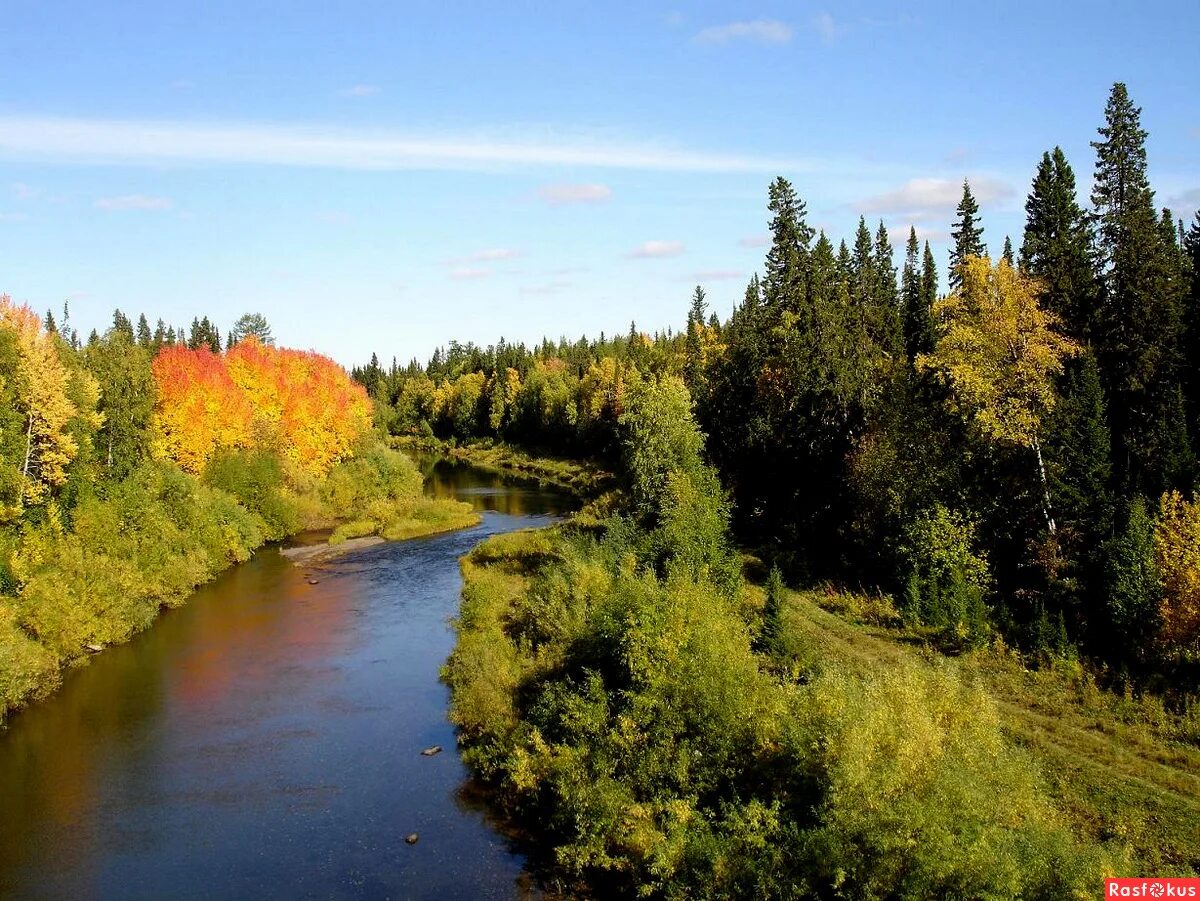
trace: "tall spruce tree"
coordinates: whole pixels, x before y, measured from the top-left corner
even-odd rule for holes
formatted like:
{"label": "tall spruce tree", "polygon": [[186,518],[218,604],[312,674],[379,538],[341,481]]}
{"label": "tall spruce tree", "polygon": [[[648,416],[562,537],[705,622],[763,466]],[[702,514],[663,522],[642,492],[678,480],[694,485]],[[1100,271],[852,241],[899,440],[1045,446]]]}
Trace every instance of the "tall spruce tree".
{"label": "tall spruce tree", "polygon": [[957,218],[951,232],[953,243],[950,255],[949,283],[952,290],[961,284],[959,269],[966,259],[973,256],[986,256],[987,250],[982,238],[983,229],[980,224],[979,207],[970,189],[969,182],[964,178],[963,185],[963,194],[956,211]]}
{"label": "tall spruce tree", "polygon": [[923,346],[923,337],[928,334],[927,321],[932,311],[922,309],[922,302],[920,260],[920,247],[914,227],[910,227],[910,232],[906,246],[905,259],[901,274],[901,287],[900,294],[902,313],[905,350],[910,364],[918,353],[927,352],[932,348]]}
{"label": "tall spruce tree", "polygon": [[779,177],[771,183],[768,193],[768,208],[774,215],[771,221],[772,244],[767,255],[763,289],[768,306],[798,310],[804,301],[811,240],[814,232],[806,221],[806,205],[786,179]]}
{"label": "tall spruce tree", "polygon": [[920,283],[920,296],[919,313],[914,316],[914,324],[912,334],[916,354],[930,352],[936,343],[937,327],[933,315],[933,309],[938,296],[938,277],[935,259],[927,240],[924,246],[923,262]]}
{"label": "tall spruce tree", "polygon": [[1006,235],[1005,238],[1001,258],[1011,266],[1015,267],[1016,265],[1013,248],[1011,242],[1010,237]]}
{"label": "tall spruce tree", "polygon": [[1077,201],[1075,175],[1060,147],[1055,147],[1053,151],[1044,153],[1037,170],[1025,206],[1027,218],[1020,254],[1020,266],[1043,283],[1042,304],[1060,317],[1064,328],[1072,338],[1082,341],[1088,339],[1097,301],[1097,286],[1093,261],[1092,237],[1090,220]]}
{"label": "tall spruce tree", "polygon": [[894,250],[887,230],[881,219],[875,234],[874,249],[874,266],[876,277],[876,288],[874,303],[879,329],[877,339],[886,355],[892,358],[898,357],[904,350],[903,332],[896,277],[897,273],[894,258]]}
{"label": "tall spruce tree", "polygon": [[136,332],[136,337],[138,345],[146,350],[151,346],[152,336],[146,316],[143,312],[139,317]]}
{"label": "tall spruce tree", "polygon": [[1196,212],[1194,220],[1181,241],[1187,262],[1190,283],[1184,306],[1183,325],[1183,343],[1180,356],[1184,362],[1183,380],[1189,415],[1189,427],[1193,436],[1200,439],[1200,212]]}
{"label": "tall spruce tree", "polygon": [[1124,83],[1114,84],[1105,111],[1105,124],[1098,130],[1102,140],[1091,143],[1097,153],[1092,202],[1097,216],[1102,292],[1095,333],[1102,377],[1108,394],[1112,432],[1117,442],[1116,457],[1119,477],[1128,490],[1144,490],[1168,481],[1164,468],[1169,449],[1160,443],[1177,439],[1176,429],[1160,420],[1174,413],[1162,403],[1177,386],[1180,373],[1178,356],[1181,319],[1177,255],[1166,243],[1153,204],[1154,195],[1148,181],[1144,131],[1140,125],[1140,109],[1133,106]]}
{"label": "tall spruce tree", "polygon": [[697,285],[694,292],[687,319],[687,329],[685,341],[685,381],[694,398],[698,396],[703,376],[703,350],[701,334],[705,326],[705,316],[707,308],[706,296],[702,287]]}

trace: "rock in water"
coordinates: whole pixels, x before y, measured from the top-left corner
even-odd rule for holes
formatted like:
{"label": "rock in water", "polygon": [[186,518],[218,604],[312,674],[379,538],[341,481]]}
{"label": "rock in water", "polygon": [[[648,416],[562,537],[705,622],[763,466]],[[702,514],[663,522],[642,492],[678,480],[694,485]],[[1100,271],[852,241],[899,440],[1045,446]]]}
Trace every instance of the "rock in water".
{"label": "rock in water", "polygon": [[315,579],[309,579],[308,582],[309,585],[315,585],[319,584],[319,580]]}
{"label": "rock in water", "polygon": [[442,752],[443,748],[439,744],[425,749],[420,752],[422,756],[430,757]]}
{"label": "rock in water", "polygon": [[419,838],[418,834],[414,831],[405,837],[405,842],[409,845],[414,845],[418,842]]}

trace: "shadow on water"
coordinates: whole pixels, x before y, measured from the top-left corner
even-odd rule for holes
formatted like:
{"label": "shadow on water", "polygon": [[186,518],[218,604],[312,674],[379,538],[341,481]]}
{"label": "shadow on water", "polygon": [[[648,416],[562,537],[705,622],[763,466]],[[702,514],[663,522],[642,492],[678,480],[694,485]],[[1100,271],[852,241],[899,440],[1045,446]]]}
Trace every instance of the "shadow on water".
{"label": "shadow on water", "polygon": [[[0,737],[0,896],[23,898],[122,897],[514,898],[532,895],[522,859],[473,794],[446,715],[448,695],[437,674],[454,641],[446,620],[458,610],[460,556],[487,535],[548,523],[573,505],[570,496],[458,464],[438,463],[429,471],[428,493],[463,498],[485,513],[481,525],[461,532],[370,548],[321,567],[317,586],[272,548],[228,571],[127,645],[107,651],[70,676],[57,696],[16,716]],[[419,754],[432,744],[447,750],[431,758]],[[403,841],[412,831],[420,836],[416,846]]]}

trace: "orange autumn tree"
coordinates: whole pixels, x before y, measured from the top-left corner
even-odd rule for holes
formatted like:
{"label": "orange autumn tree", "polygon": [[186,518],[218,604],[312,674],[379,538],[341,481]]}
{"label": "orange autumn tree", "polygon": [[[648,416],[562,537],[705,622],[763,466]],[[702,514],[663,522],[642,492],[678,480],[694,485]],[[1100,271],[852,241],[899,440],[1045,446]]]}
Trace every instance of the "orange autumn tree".
{"label": "orange autumn tree", "polygon": [[349,456],[355,441],[370,427],[372,408],[364,390],[330,359],[314,352],[277,348],[248,337],[223,355],[180,347],[164,348],[153,364],[160,392],[156,415],[156,454],[173,459],[188,471],[199,472],[219,449],[256,447],[274,448],[286,459],[310,473],[323,475],[334,463]]}

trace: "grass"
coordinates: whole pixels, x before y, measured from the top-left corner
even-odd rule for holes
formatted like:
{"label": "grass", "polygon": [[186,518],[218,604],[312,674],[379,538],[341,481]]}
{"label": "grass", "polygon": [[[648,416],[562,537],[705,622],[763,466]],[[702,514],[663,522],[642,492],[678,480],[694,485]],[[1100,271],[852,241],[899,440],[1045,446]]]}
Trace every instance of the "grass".
{"label": "grass", "polygon": [[[949,660],[962,678],[982,687],[997,705],[1003,730],[1018,744],[1028,749],[1039,763],[1053,797],[1076,833],[1118,850],[1132,873],[1200,872],[1200,747],[1196,740],[1197,706],[1173,713],[1157,697],[1122,695],[1103,690],[1079,664],[1067,660],[1029,671],[1016,654],[1002,647],[993,647]],[[879,616],[879,601],[825,590],[789,592],[783,616],[783,656],[794,673],[806,673],[827,667],[833,661],[865,672],[900,665],[907,659],[945,659],[885,615]]]}
{"label": "grass", "polygon": [[377,535],[389,541],[397,541],[454,531],[476,525],[481,517],[469,504],[454,500],[420,497],[405,499],[392,505],[383,505],[370,511],[370,515],[338,526],[329,537],[329,544],[335,545],[350,539]]}

